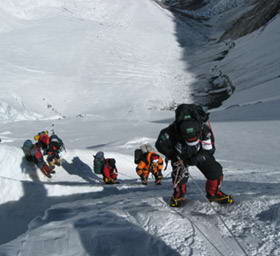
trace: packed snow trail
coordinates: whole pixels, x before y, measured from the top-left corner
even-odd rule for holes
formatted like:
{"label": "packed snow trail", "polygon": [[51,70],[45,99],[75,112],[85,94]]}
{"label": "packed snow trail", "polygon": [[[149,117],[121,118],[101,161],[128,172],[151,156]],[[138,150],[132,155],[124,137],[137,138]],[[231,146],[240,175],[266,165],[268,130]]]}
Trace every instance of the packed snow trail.
{"label": "packed snow trail", "polygon": [[[87,151],[74,152],[79,154],[80,161],[73,164],[58,168],[57,173],[50,181],[44,181],[45,177],[41,176],[39,180],[32,184],[30,175],[20,172],[20,163],[22,159],[22,154],[19,150],[10,167],[7,160],[1,161],[2,167],[6,166],[6,177],[18,177],[19,181],[9,181],[9,188],[13,187],[12,191],[18,191],[22,196],[16,201],[11,201],[1,204],[1,226],[6,227],[16,224],[17,229],[13,229],[10,233],[6,233],[4,239],[13,238],[25,232],[13,242],[0,247],[0,251],[7,253],[6,255],[14,255],[10,245],[19,242],[24,244],[21,253],[27,256],[29,252],[36,253],[36,244],[39,249],[42,242],[47,249],[44,255],[51,255],[57,251],[61,251],[63,255],[70,255],[74,245],[78,246],[78,251],[82,250],[90,255],[94,255],[102,250],[109,251],[101,248],[96,244],[88,244],[86,237],[91,237],[93,241],[99,241],[98,225],[102,225],[103,235],[111,233],[113,228],[115,236],[111,237],[110,248],[114,247],[121,237],[128,240],[137,234],[139,240],[146,239],[150,241],[143,250],[147,253],[152,253],[156,255],[163,250],[167,251],[166,255],[216,255],[219,250],[221,255],[229,255],[228,252],[236,252],[231,255],[242,255],[239,247],[220,221],[216,214],[220,214],[235,235],[238,236],[248,225],[258,236],[262,229],[260,223],[255,220],[256,209],[263,210],[266,206],[262,203],[256,208],[260,201],[257,197],[254,203],[251,193],[243,191],[240,196],[236,195],[237,205],[223,207],[213,204],[218,213],[214,211],[198,189],[193,181],[189,182],[188,203],[181,209],[173,209],[166,205],[172,192],[171,179],[164,181],[162,186],[155,186],[151,178],[148,187],[143,186],[135,181],[121,181],[120,185],[105,186],[87,181],[88,185],[84,184],[86,179],[83,173],[87,173],[92,161],[84,159],[89,155]],[[241,186],[250,190],[256,186],[245,186],[235,181],[226,180],[224,186],[231,193]],[[195,168],[191,170],[200,187],[204,188],[204,181]],[[70,162],[75,156],[71,151],[66,154],[65,162]],[[5,146],[1,155],[11,155],[9,150],[16,150]],[[121,229],[123,224],[130,227],[130,232]],[[120,255],[128,249],[124,246],[119,248]],[[155,239],[161,241],[157,248],[153,246]],[[242,176],[242,180],[248,180],[247,175],[245,171]],[[124,172],[133,179],[134,173]],[[79,236],[82,240],[82,244],[76,243]],[[114,227],[108,228],[114,222],[119,223]],[[120,232],[128,232],[125,236],[120,236]],[[37,218],[46,211],[43,218]],[[37,233],[44,234],[38,239]],[[71,237],[61,235],[71,233]],[[242,241],[243,245],[247,250],[247,245]],[[2,184],[6,181],[0,177]],[[118,163],[122,167],[122,159]],[[251,227],[252,221],[256,224]],[[145,235],[140,229],[145,230]],[[18,220],[16,216],[22,216]],[[61,244],[65,245],[62,250]],[[16,162],[18,167],[14,168]],[[249,255],[259,255],[253,253]],[[108,217],[112,222],[108,221]]]}

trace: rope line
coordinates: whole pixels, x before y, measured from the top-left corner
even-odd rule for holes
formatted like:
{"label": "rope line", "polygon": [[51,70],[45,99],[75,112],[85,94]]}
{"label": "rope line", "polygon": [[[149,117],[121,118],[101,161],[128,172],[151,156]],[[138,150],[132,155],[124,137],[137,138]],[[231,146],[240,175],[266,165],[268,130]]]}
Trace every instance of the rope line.
{"label": "rope line", "polygon": [[[223,254],[215,244],[207,237],[204,233],[189,217],[185,216],[177,210],[176,211],[173,207],[171,210],[172,211],[176,214],[178,215],[183,219],[188,219],[190,222],[202,235],[209,243],[209,244],[213,246],[213,247],[221,256],[225,256],[225,254]],[[158,198],[156,199],[162,203],[162,204],[166,205],[167,204],[160,199]]]}
{"label": "rope line", "polygon": [[221,216],[211,203],[209,201],[204,194],[204,193],[191,174],[189,174],[189,175],[200,192],[203,196],[203,198],[209,205],[212,209],[217,215],[217,216],[223,224],[235,241],[244,254],[244,255],[248,256],[248,254],[244,248],[238,240],[230,229]]}
{"label": "rope line", "polygon": [[187,218],[192,224],[202,235],[213,247],[220,255],[225,256],[213,242],[207,237],[204,233],[196,224],[196,223],[193,222],[190,217],[185,216],[182,214],[178,212],[177,213],[183,218]]}

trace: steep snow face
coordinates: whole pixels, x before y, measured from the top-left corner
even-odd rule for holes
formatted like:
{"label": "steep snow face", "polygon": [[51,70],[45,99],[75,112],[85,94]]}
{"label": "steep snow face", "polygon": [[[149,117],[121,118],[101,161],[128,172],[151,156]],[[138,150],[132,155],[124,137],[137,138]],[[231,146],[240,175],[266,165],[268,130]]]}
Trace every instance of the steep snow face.
{"label": "steep snow face", "polygon": [[252,2],[252,6],[251,10],[247,12],[234,22],[231,27],[227,30],[225,32],[221,38],[223,40],[228,39],[226,38],[236,39],[248,34],[264,26],[269,22],[276,16],[279,14],[280,4],[278,0],[274,0],[267,2],[264,0],[257,0]]}
{"label": "steep snow face", "polygon": [[[170,107],[175,100],[180,101],[191,98],[186,85],[194,80],[191,73],[185,72],[186,65],[181,59],[181,50],[174,35],[174,25],[172,15],[148,0],[137,2],[129,0],[121,1],[34,1],[28,0],[16,5],[16,1],[3,1],[0,5],[0,10],[7,13],[16,20],[20,20],[24,24],[12,28],[1,36],[0,47],[7,50],[1,52],[0,57],[2,65],[0,71],[1,96],[0,100],[6,102],[11,93],[16,93],[16,97],[22,102],[27,110],[46,117],[61,116],[74,116],[80,114],[87,114],[111,117],[116,116],[126,118],[130,116],[135,118],[141,113]],[[13,120],[20,119],[14,115]]]}
{"label": "steep snow face", "polygon": [[245,7],[248,3],[248,1],[244,0],[210,0],[207,6],[204,7],[199,11],[200,15],[204,16],[209,17],[215,16],[226,12],[238,7]]}
{"label": "steep snow face", "polygon": [[[161,187],[155,185],[151,176],[148,185],[144,187],[138,182],[132,152],[142,143],[154,143],[161,129],[173,121],[174,113],[160,114],[155,109],[168,106],[175,99],[177,103],[189,98],[187,86],[193,79],[193,74],[186,72],[187,61],[181,62],[182,53],[174,34],[174,24],[183,24],[181,33],[194,41],[205,36],[203,27],[195,26],[188,30],[194,23],[188,20],[187,25],[150,1],[119,0],[115,1],[44,1],[26,0],[22,2],[2,0],[0,7],[8,21],[6,26],[1,26],[0,86],[1,93],[0,162],[0,255],[10,256],[51,255],[174,255],[210,256],[225,255],[276,256],[280,255],[279,186],[279,166],[278,141],[280,125],[278,112],[279,106],[279,93],[276,89],[277,79],[272,79],[267,83],[255,74],[264,68],[268,73],[263,77],[268,80],[278,74],[274,66],[278,60],[277,55],[279,19],[275,19],[266,28],[232,43],[230,49],[215,45],[201,49],[199,57],[192,68],[194,72],[205,74],[212,67],[225,71],[238,87],[235,94],[221,107],[210,115],[220,122],[212,123],[216,139],[216,157],[224,168],[224,180],[222,190],[234,196],[236,204],[226,207],[208,203],[204,196],[205,179],[196,167],[190,168],[191,178],[188,184],[187,205],[181,209],[171,209],[167,204],[173,192],[170,176],[170,165],[164,173],[165,178]],[[32,139],[35,134],[44,129],[54,129],[64,140],[67,151],[62,153],[63,162],[50,181],[33,164],[25,161],[20,147],[25,139]],[[103,185],[101,178],[92,172],[93,154],[100,150],[104,151],[106,157],[114,157],[117,161],[120,184],[111,186]],[[215,60],[220,49],[227,53],[221,61]],[[41,119],[67,116],[67,118],[50,121]],[[147,109],[153,109],[154,120],[147,114]],[[33,119],[28,121],[10,122],[6,120]],[[230,4],[230,1],[210,1],[214,3]],[[195,51],[186,43],[185,51]],[[270,48],[265,47],[268,42],[272,44]],[[200,38],[193,32],[197,29]]]}
{"label": "steep snow face", "polygon": [[[228,56],[221,62],[226,73],[230,73],[233,81],[236,85],[236,89],[241,92],[233,95],[235,103],[239,100],[242,101],[242,98],[249,98],[258,100],[258,97],[267,98],[276,98],[279,94],[278,85],[280,77],[279,68],[280,63],[278,51],[277,50],[279,47],[277,42],[280,40],[280,34],[275,32],[280,25],[280,21],[279,18],[274,20],[267,26],[247,36],[236,41],[235,47],[230,51]],[[258,88],[254,88],[254,92],[250,92],[250,88],[254,87]],[[243,72],[247,69],[252,72]]]}
{"label": "steep snow face", "polygon": [[200,0],[200,3],[196,6],[198,1],[192,0],[159,0],[162,2],[170,6],[180,7],[183,9],[193,9],[190,7],[194,6],[199,7],[194,9],[196,10],[194,11],[185,11],[185,13],[192,14],[194,14],[194,16],[198,16],[208,18],[225,13],[228,11],[232,11],[232,9],[239,7],[244,7],[248,5],[248,1],[244,0]]}
{"label": "steep snow face", "polygon": [[[280,92],[279,87],[280,76],[279,69],[280,62],[278,49],[279,47],[277,42],[280,40],[280,35],[276,32],[280,25],[280,19],[278,18],[272,21],[265,27],[247,36],[235,41],[235,47],[231,49],[226,57],[219,64],[223,69],[224,72],[228,74],[236,88],[235,92],[230,99],[226,101],[221,109],[227,109],[227,111],[216,113],[216,120],[231,121],[229,120],[242,121],[246,120],[257,121],[266,120],[279,121]],[[270,143],[274,143],[275,139],[272,139]],[[233,114],[227,116],[228,112]],[[267,135],[271,134],[271,131]]]}

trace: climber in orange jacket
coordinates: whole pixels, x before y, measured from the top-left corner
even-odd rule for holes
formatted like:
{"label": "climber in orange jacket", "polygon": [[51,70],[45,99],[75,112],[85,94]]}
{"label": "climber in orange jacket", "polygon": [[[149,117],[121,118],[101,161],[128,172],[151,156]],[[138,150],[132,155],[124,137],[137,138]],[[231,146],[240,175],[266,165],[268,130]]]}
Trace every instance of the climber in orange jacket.
{"label": "climber in orange jacket", "polygon": [[143,159],[139,162],[136,168],[136,173],[140,176],[142,183],[142,184],[147,185],[147,183],[150,172],[154,175],[155,179],[155,184],[160,185],[161,185],[161,179],[163,178],[162,174],[163,164],[163,159],[157,153],[153,152],[148,152],[143,155]]}

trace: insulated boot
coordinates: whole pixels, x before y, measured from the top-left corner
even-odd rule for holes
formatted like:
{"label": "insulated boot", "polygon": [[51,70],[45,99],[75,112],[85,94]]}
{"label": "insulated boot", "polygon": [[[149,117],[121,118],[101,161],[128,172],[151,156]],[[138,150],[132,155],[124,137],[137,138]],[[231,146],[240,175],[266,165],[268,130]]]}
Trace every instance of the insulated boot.
{"label": "insulated boot", "polygon": [[171,197],[170,201],[169,206],[174,207],[180,207],[182,206],[185,199],[183,197],[177,198]]}
{"label": "insulated boot", "polygon": [[109,177],[104,177],[104,183],[107,184],[114,184],[112,179],[108,178]]}
{"label": "insulated boot", "polygon": [[155,182],[156,185],[161,185],[161,179],[156,179]]}
{"label": "insulated boot", "polygon": [[146,176],[145,178],[144,175],[142,175],[140,176],[141,180],[141,181],[143,185],[147,185],[148,184]]}
{"label": "insulated boot", "polygon": [[207,194],[207,197],[210,202],[216,202],[220,204],[233,204],[234,202],[233,197],[230,195],[228,195],[222,192],[223,191],[219,191],[213,196],[211,196]]}
{"label": "insulated boot", "polygon": [[40,168],[43,174],[49,178],[53,177],[51,176],[51,172],[52,172],[54,168],[50,166],[49,166],[46,164],[45,164]]}
{"label": "insulated boot", "polygon": [[54,164],[58,166],[62,166],[61,165],[60,159],[55,159],[55,160]]}

